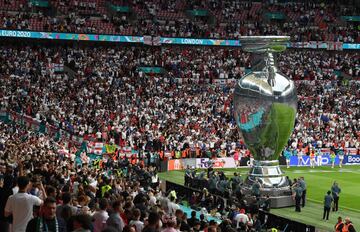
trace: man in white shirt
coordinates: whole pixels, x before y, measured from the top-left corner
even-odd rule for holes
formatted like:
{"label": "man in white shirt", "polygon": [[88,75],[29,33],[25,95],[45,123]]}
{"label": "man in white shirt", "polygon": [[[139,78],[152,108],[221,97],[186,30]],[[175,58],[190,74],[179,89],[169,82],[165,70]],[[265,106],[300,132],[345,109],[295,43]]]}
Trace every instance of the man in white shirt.
{"label": "man in white shirt", "polygon": [[170,202],[168,204],[168,212],[171,216],[175,215],[176,210],[180,209],[179,205],[175,203],[175,198],[174,196],[170,196]]}
{"label": "man in white shirt", "polygon": [[239,214],[236,215],[234,219],[236,222],[237,228],[242,228],[242,225],[246,227],[247,227],[248,221],[249,223],[249,219],[248,217],[245,213],[245,210],[243,209],[241,209]]}
{"label": "man in white shirt", "polygon": [[93,224],[94,232],[101,232],[106,226],[106,221],[108,220],[109,216],[107,211],[106,210],[108,207],[108,203],[107,199],[104,198],[100,200],[99,205],[99,209],[93,216]]}
{"label": "man in white shirt", "polygon": [[140,210],[136,208],[136,209],[133,210],[133,216],[134,220],[131,220],[129,223],[130,226],[134,225],[136,228],[136,232],[140,232],[142,231],[144,227],[144,223],[141,221],[140,220],[141,214]]}
{"label": "man in white shirt", "polygon": [[[30,182],[28,178],[24,176],[20,176],[17,181],[19,189],[18,193],[15,194],[9,197],[6,204],[5,209],[4,215],[7,217],[11,215],[13,216],[13,220],[12,229],[13,232],[26,232],[26,227],[28,223],[33,217],[33,206],[40,206],[43,202],[41,199],[35,196],[28,194],[27,191],[30,187]],[[40,184],[40,189],[42,192],[44,197],[46,198],[46,193],[42,184]]]}

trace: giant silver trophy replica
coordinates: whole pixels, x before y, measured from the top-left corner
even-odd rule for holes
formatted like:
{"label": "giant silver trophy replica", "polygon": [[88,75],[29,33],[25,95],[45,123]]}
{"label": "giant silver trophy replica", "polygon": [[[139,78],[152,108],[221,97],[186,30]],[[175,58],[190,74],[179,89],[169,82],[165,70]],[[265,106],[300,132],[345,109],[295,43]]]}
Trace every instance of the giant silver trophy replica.
{"label": "giant silver trophy replica", "polygon": [[245,190],[251,191],[251,187],[255,180],[261,184],[261,194],[271,196],[271,207],[284,207],[292,205],[291,192],[288,181],[279,167],[279,156],[287,142],[294,126],[297,107],[297,98],[296,89],[292,80],[280,73],[276,65],[276,53],[285,50],[289,37],[283,36],[246,36],[240,38],[241,43],[244,50],[252,53],[253,57],[252,72],[246,75],[239,80],[236,86],[234,96],[234,102],[235,118],[245,143],[250,151],[254,159],[253,165],[246,180]]}

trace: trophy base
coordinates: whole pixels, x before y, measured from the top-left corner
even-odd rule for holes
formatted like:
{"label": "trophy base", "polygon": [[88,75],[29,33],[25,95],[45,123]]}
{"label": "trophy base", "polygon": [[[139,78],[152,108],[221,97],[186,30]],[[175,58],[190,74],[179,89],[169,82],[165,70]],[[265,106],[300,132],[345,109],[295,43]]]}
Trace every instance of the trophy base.
{"label": "trophy base", "polygon": [[271,201],[270,208],[277,208],[293,206],[295,201],[292,198],[292,192],[288,181],[284,174],[281,170],[279,166],[279,162],[276,160],[272,161],[254,161],[254,166],[250,169],[249,174],[245,182],[243,190],[246,195],[251,195],[252,193],[251,188],[255,181],[257,181],[261,184],[260,194],[262,198],[268,196],[270,197]]}

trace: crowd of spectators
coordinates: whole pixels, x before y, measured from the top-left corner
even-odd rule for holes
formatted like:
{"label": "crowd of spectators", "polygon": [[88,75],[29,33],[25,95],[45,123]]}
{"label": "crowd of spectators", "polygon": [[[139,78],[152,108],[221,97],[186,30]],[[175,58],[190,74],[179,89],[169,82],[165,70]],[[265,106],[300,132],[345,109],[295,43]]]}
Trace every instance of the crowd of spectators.
{"label": "crowd of spectators", "polygon": [[340,53],[322,52],[307,50],[297,51],[292,50],[290,51],[286,51],[280,56],[278,60],[281,71],[292,79],[295,80],[332,80],[335,78],[334,71],[340,71],[345,74],[349,77],[359,77],[360,75],[359,63],[360,57],[358,53]]}
{"label": "crowd of spectators", "polygon": [[[141,46],[103,47],[19,45],[0,45],[0,112],[29,116],[66,134],[82,137],[86,140],[98,140],[147,153],[173,152],[174,157],[187,156],[212,157],[250,154],[239,134],[233,115],[232,98],[235,81],[251,70],[251,55],[239,49],[199,47],[147,47]],[[74,147],[66,147],[70,151],[70,155],[59,152],[65,146],[66,136],[55,139],[53,134],[39,134],[27,125],[0,123],[0,231],[77,231],[157,232],[194,231],[260,231],[265,222],[259,219],[258,208],[269,209],[269,201],[260,202],[255,197],[251,203],[225,204],[222,198],[210,193],[226,196],[234,195],[241,199],[241,177],[236,174],[230,181],[220,172],[213,175],[206,184],[207,189],[196,192],[188,199],[182,199],[174,191],[167,193],[161,188],[157,174],[159,165],[152,159],[134,165],[127,159],[108,159],[100,165],[83,162],[80,167],[76,160]],[[118,5],[131,7],[133,13],[111,14],[102,1],[72,1],[50,1],[57,11],[51,13],[24,1],[0,1],[0,28],[26,30],[180,37],[237,38],[241,35],[290,35],[293,41],[322,40],[348,42],[360,42],[359,31],[350,23],[343,22],[339,16],[359,14],[356,7],[337,6],[333,4],[297,3],[275,4],[271,1],[255,3],[238,1],[154,0],[112,1]],[[299,101],[295,127],[287,145],[290,149],[331,148],[339,149],[348,148],[360,148],[360,58],[359,53],[299,50],[290,50],[279,55],[278,62],[281,71],[296,82]],[[184,200],[202,210],[198,219],[194,210],[189,216],[179,203]],[[285,14],[286,20],[263,20],[268,12]],[[186,10],[206,10],[210,14],[205,17],[191,17]],[[139,67],[159,67],[162,73],[147,73]],[[221,222],[206,220],[210,216],[217,217]],[[206,172],[201,172],[198,177],[204,177]]]}
{"label": "crowd of spectators", "polygon": [[215,228],[219,225],[215,221],[208,222],[204,213],[201,221],[184,214],[177,203],[176,193],[166,194],[160,190],[156,170],[152,167],[133,166],[126,161],[110,162],[102,170],[90,165],[83,165],[80,171],[70,158],[57,156],[56,149],[57,144],[50,137],[37,135],[22,127],[0,123],[1,148],[0,173],[1,177],[0,192],[0,221],[2,231],[44,231],[46,227],[50,231],[141,231],[199,231],[205,228]]}
{"label": "crowd of spectators", "polygon": [[[261,205],[256,199],[244,201],[229,201],[225,203],[224,198],[212,194],[214,190],[213,186],[209,185],[210,193],[207,189],[193,192],[191,197],[180,195],[175,191],[166,192],[160,187],[156,169],[153,163],[148,166],[139,165],[131,165],[127,159],[111,160],[101,167],[90,164],[83,163],[81,167],[77,165],[71,157],[62,156],[57,152],[60,145],[47,135],[34,133],[25,126],[0,122],[0,224],[3,232],[14,231],[42,231],[46,230],[63,232],[78,231],[126,232],[157,231],[165,232],[186,231],[260,231],[267,227],[263,218],[259,217],[259,209],[269,210],[269,200],[265,198]],[[228,191],[227,185],[232,186],[237,193],[243,180],[237,174],[228,182],[223,173],[219,172],[213,176],[218,176],[224,191]],[[200,211],[200,216],[194,211],[181,205],[184,201]]]}
{"label": "crowd of spectators", "polygon": [[[111,141],[120,146],[129,146],[137,150],[148,151],[184,151],[207,157],[215,155],[230,155],[237,147],[244,148],[242,140],[238,136],[237,127],[232,115],[232,94],[234,83],[228,78],[238,78],[244,75],[246,68],[250,68],[249,55],[240,50],[186,47],[178,48],[156,48],[134,47],[108,48],[32,47],[5,46],[1,48],[0,61],[1,79],[2,83],[1,106],[2,110],[28,115],[71,134],[87,138],[99,138],[106,142]],[[360,70],[356,61],[357,53],[345,53],[297,51],[292,53],[285,53],[278,58],[284,73],[297,80],[299,100],[298,119],[289,144],[292,148],[314,147],[359,148],[359,81],[348,82],[337,79],[333,72],[338,69],[356,76]],[[55,72],[51,67],[53,63],[66,63],[76,71],[72,74]],[[156,66],[164,68],[165,74],[146,74],[136,68],[140,66]],[[215,84],[215,80],[221,78],[229,82],[223,85]]]}
{"label": "crowd of spectators", "polygon": [[[360,43],[360,35],[356,23],[344,21],[341,16],[360,15],[356,7],[352,7],[344,2],[340,6],[336,3],[296,3],[292,2],[275,4],[270,2],[228,1],[185,1],[181,0],[173,1],[134,1],[126,2],[122,1],[113,3],[120,6],[127,6],[134,10],[127,12],[116,13],[106,10],[108,6],[103,2],[94,1],[84,2],[90,6],[84,6],[76,1],[54,1],[54,7],[58,9],[56,14],[28,5],[20,4],[15,11],[6,11],[6,3],[0,6],[0,28],[12,29],[68,32],[81,33],[95,33],[133,35],[146,35],[176,37],[217,38],[235,39],[247,35],[290,35],[293,42],[312,41],[326,41],[356,43]],[[204,10],[209,13],[205,16],[190,16],[187,10]],[[266,14],[281,14],[285,19],[277,20],[267,18]]]}

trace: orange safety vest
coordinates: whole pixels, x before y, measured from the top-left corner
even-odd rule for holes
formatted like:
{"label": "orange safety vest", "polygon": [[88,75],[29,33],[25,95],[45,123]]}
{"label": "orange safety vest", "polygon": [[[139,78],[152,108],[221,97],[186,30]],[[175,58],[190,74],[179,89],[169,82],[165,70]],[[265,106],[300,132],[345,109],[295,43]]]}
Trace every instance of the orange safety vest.
{"label": "orange safety vest", "polygon": [[339,228],[341,224],[342,226],[343,224],[344,223],[340,222],[336,224],[335,227],[336,232],[341,232]]}
{"label": "orange safety vest", "polygon": [[159,153],[159,157],[162,161],[164,158],[164,153],[165,152],[161,151]]}
{"label": "orange safety vest", "polygon": [[131,164],[134,165],[137,163],[137,159],[136,155],[132,155],[131,158]]}
{"label": "orange safety vest", "polygon": [[200,148],[198,147],[196,147],[196,157],[199,157],[200,155]]}
{"label": "orange safety vest", "polygon": [[349,232],[349,226],[353,224],[351,223],[348,224],[344,223],[343,225],[342,232]]}
{"label": "orange safety vest", "polygon": [[182,150],[182,158],[187,158],[187,154],[188,152],[186,148],[183,152]]}
{"label": "orange safety vest", "polygon": [[304,149],[304,153],[308,153],[309,149],[307,145]]}

